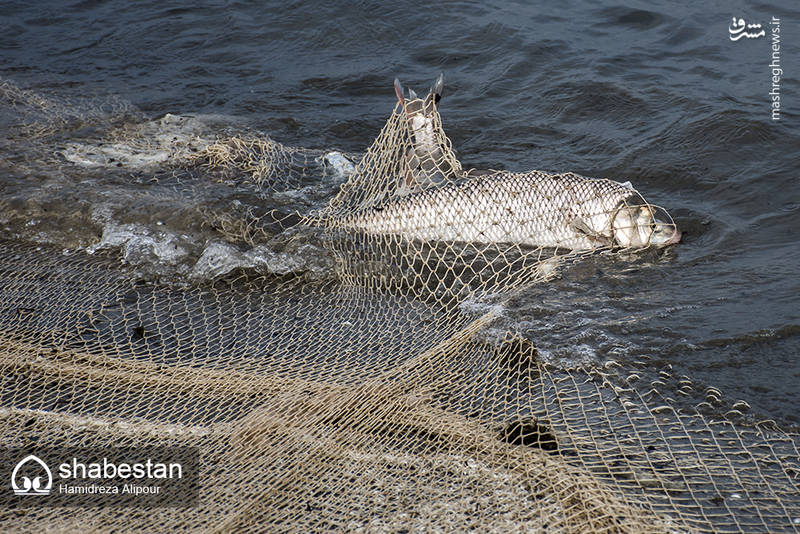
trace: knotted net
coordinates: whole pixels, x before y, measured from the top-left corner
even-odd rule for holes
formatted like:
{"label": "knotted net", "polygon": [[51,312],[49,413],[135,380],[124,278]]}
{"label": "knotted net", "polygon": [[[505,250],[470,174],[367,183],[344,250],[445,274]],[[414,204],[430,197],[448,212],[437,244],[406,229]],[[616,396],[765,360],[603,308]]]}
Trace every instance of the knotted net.
{"label": "knotted net", "polygon": [[[182,285],[143,280],[113,252],[63,254],[50,247],[0,242],[0,362],[3,380],[0,441],[4,446],[77,446],[90,447],[170,445],[197,447],[202,461],[199,504],[155,509],[100,507],[69,510],[31,505],[0,511],[4,529],[17,531],[424,532],[771,532],[796,530],[800,513],[798,438],[768,423],[759,424],[687,408],[675,398],[698,387],[688,378],[663,373],[657,380],[643,380],[636,369],[615,364],[564,369],[543,362],[531,342],[513,332],[488,337],[501,303],[590,253],[613,253],[621,248],[614,233],[615,215],[652,208],[628,186],[570,175],[463,171],[442,129],[438,112],[430,115],[434,144],[423,145],[400,105],[336,196],[292,221],[315,232],[333,261],[335,276],[313,279],[287,273],[238,271],[214,281]],[[299,153],[274,144],[235,144],[223,159],[224,138],[186,165],[234,167],[244,164],[263,190],[281,190],[280,158]],[[248,232],[240,241],[260,241],[258,233]],[[257,227],[266,214],[247,221]]]}

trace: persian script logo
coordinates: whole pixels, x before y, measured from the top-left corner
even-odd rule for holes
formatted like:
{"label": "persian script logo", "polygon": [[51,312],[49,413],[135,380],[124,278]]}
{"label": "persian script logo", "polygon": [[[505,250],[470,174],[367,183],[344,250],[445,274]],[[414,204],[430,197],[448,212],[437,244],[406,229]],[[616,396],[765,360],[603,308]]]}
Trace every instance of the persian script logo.
{"label": "persian script logo", "polygon": [[763,37],[766,35],[765,31],[760,24],[746,24],[743,18],[732,17],[732,21],[729,27],[730,41],[736,41],[744,37],[752,39]]}
{"label": "persian script logo", "polygon": [[[52,474],[49,468],[41,459],[34,455],[29,455],[18,462],[11,474],[11,485],[13,490],[16,495],[49,495],[52,487]],[[32,462],[38,464],[46,478],[47,482],[43,487],[42,482],[42,476],[36,476],[31,479],[27,476],[18,476],[20,469]]]}

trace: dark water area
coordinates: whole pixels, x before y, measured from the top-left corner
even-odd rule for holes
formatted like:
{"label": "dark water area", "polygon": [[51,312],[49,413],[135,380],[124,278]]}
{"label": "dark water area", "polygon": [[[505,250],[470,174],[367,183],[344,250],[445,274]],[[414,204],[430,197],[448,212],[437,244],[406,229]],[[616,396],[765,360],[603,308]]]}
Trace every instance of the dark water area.
{"label": "dark water area", "polygon": [[[800,8],[794,3],[706,2],[691,6],[658,2],[597,3],[585,1],[544,4],[521,2],[386,2],[382,3],[264,2],[0,2],[0,78],[24,89],[78,103],[87,98],[126,103],[138,116],[152,119],[168,113],[226,116],[288,145],[360,152],[374,139],[394,106],[393,77],[423,93],[440,71],[446,76],[441,112],[445,129],[465,167],[565,171],[631,182],[652,202],[666,207],[684,233],[684,242],[663,253],[624,258],[593,258],[554,281],[525,291],[506,308],[502,321],[529,336],[547,357],[565,362],[648,361],[748,402],[756,419],[772,418],[787,426],[800,427],[800,267],[798,162],[800,158]],[[74,183],[52,197],[54,177],[21,172],[26,155],[7,151],[0,160],[0,198],[10,206],[31,197],[46,198],[52,210],[72,213],[92,191],[130,196],[128,219],[118,223],[154,224],[154,211],[170,211],[163,192],[141,175],[137,181],[95,172],[91,181]],[[780,19],[780,120],[772,120],[771,106],[772,17]],[[733,15],[764,26],[768,36],[731,41],[729,29]],[[199,223],[172,220],[191,217],[191,209],[160,216],[159,224],[202,227]],[[15,136],[12,126],[0,120],[4,139]],[[41,232],[47,232],[47,216],[39,213]],[[210,186],[203,201],[222,193]],[[64,141],[87,133],[65,131]]]}

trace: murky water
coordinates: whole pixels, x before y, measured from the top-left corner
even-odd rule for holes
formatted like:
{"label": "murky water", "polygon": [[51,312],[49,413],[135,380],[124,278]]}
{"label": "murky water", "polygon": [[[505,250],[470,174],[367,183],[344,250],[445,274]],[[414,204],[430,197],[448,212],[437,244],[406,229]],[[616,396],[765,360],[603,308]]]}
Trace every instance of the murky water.
{"label": "murky water", "polygon": [[[797,183],[800,50],[799,10],[789,4],[704,3],[692,8],[640,2],[598,7],[587,0],[548,8],[509,2],[396,3],[335,7],[320,2],[272,3],[234,1],[207,8],[184,2],[86,3],[65,6],[60,2],[0,2],[0,78],[8,83],[0,117],[0,221],[4,237],[55,244],[66,249],[120,246],[129,262],[159,276],[191,276],[215,235],[207,213],[239,215],[264,209],[264,202],[302,211],[332,196],[337,183],[306,183],[268,199],[253,184],[198,181],[192,172],[150,172],[127,164],[80,166],[66,158],[75,143],[92,143],[110,129],[175,114],[198,116],[197,134],[211,138],[241,131],[262,132],[287,145],[360,152],[372,141],[395,104],[391,82],[396,75],[420,92],[443,70],[447,81],[441,111],[447,132],[466,167],[568,171],[631,182],[651,201],[667,207],[684,233],[684,242],[668,251],[620,258],[593,258],[565,272],[560,279],[524,292],[505,309],[503,321],[529,336],[548,359],[567,362],[645,361],[721,389],[729,400],[746,399],[755,416],[799,426],[800,376],[800,248],[796,232],[800,195]],[[770,37],[730,41],[728,25],[733,14],[766,25],[774,17],[781,19],[781,121],[770,120]],[[325,266],[312,263],[314,238],[274,242],[265,253],[275,270],[324,276]],[[23,122],[58,126],[42,145],[30,144],[9,86],[48,99],[38,107],[26,100]]]}

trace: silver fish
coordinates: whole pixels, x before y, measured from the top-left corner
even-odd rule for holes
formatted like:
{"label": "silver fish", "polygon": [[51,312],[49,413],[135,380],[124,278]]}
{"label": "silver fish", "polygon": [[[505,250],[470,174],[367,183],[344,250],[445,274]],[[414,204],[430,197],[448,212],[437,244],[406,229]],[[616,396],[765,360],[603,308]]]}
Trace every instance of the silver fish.
{"label": "silver fish", "polygon": [[604,179],[590,179],[572,173],[554,174],[536,171],[521,174],[498,171],[489,174],[470,177],[460,182],[415,192],[357,212],[339,220],[343,227],[378,234],[397,234],[409,240],[424,240],[487,243],[510,243],[538,247],[551,247],[582,251],[608,247],[627,247],[665,246],[679,242],[681,235],[667,213],[648,204],[630,185]]}

